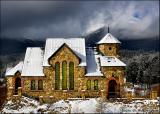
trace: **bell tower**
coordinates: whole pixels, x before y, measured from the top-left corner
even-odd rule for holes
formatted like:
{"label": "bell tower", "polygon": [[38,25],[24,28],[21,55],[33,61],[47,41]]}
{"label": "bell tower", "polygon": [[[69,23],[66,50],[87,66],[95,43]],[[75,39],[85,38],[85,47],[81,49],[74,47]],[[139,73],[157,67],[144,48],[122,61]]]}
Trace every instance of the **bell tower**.
{"label": "bell tower", "polygon": [[98,49],[101,54],[105,56],[114,56],[118,57],[119,51],[119,45],[121,42],[110,33],[109,32],[109,26],[108,29],[108,33],[97,43],[98,45]]}

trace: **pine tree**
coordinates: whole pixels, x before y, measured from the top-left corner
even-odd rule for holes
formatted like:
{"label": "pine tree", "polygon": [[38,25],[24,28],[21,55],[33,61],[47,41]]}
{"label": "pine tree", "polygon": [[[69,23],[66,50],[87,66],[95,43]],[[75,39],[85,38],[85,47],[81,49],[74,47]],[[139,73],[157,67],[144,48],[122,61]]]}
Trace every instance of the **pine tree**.
{"label": "pine tree", "polygon": [[137,81],[137,78],[139,70],[139,64],[136,62],[132,62],[132,63],[128,65],[127,72],[127,77],[126,77],[128,81],[132,82],[134,85]]}

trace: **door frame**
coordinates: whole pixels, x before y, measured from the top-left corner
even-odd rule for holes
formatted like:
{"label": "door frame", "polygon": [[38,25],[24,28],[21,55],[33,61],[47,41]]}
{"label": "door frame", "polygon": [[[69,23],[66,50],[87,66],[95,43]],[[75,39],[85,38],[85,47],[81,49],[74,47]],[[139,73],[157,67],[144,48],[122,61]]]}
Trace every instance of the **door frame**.
{"label": "door frame", "polygon": [[[116,81],[114,80],[110,80],[108,84],[108,98],[116,98],[117,96],[117,86],[118,86]],[[111,91],[112,90],[114,91]],[[111,93],[112,92],[114,93]],[[112,96],[112,94],[113,94],[113,95]]]}
{"label": "door frame", "polygon": [[116,90],[117,94],[116,97],[119,97],[120,93],[120,84],[118,80],[113,77],[109,77],[111,78],[106,79],[106,97],[109,98],[109,82],[113,80],[116,82],[117,86],[116,85]]}
{"label": "door frame", "polygon": [[18,88],[21,87],[21,78],[20,77],[16,77],[15,80],[15,81],[14,94],[17,95],[18,93]]}

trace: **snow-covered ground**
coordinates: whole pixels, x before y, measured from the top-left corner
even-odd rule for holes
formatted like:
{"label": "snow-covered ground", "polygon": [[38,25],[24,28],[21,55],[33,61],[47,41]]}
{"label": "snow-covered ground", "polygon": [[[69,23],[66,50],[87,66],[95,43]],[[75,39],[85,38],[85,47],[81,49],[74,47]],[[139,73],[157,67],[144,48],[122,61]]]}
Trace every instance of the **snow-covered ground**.
{"label": "snow-covered ground", "polygon": [[20,102],[18,103],[13,102],[9,101],[5,104],[3,109],[0,112],[5,113],[29,113],[46,112],[50,113],[48,112],[55,113],[53,112],[62,113],[69,113],[67,112],[76,113],[101,113],[99,112],[106,113],[137,113],[137,112],[141,113],[158,112],[160,111],[159,107],[158,100],[135,100],[131,102],[117,101],[112,102],[110,101],[102,102],[100,98],[94,98],[83,100],[66,100],[68,101],[61,100],[55,103],[49,104],[41,104],[37,101],[26,97],[22,97]]}

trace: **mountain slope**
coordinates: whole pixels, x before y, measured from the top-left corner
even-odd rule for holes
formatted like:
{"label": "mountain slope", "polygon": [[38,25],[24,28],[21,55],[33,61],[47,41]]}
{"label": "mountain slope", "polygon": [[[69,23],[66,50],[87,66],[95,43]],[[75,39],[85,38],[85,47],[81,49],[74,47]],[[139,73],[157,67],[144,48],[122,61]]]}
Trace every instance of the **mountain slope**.
{"label": "mountain slope", "polygon": [[[0,55],[4,55],[20,53],[25,52],[26,48],[29,47],[44,47],[45,41],[41,40],[22,39],[18,38],[0,38]],[[159,38],[155,38],[139,39],[132,39],[126,38],[128,39],[120,39],[121,43],[122,41],[121,48],[121,49],[134,50],[144,50],[149,51],[151,50],[158,51],[160,50],[159,45]],[[107,34],[106,28],[104,27],[84,36],[81,36],[86,38],[86,46],[95,46],[96,42],[98,42],[103,36]]]}
{"label": "mountain slope", "polygon": [[[122,43],[121,45],[121,49],[134,50],[141,50],[152,51],[150,50],[158,51],[160,50],[159,45],[160,45],[159,42],[159,38],[155,37],[157,38],[153,38],[139,39],[128,39],[130,38],[124,39],[119,39]],[[95,44],[103,37],[107,34],[107,31],[105,27],[101,28],[85,36],[82,36],[86,38],[86,45],[89,46],[96,46]],[[114,34],[113,35],[114,37]]]}
{"label": "mountain slope", "polygon": [[17,53],[21,53],[25,51],[26,49],[26,47],[40,47],[44,46],[44,41],[39,41],[35,40],[34,42],[34,40],[26,39],[21,40],[17,39],[5,38],[1,38],[0,41],[0,55],[5,55]]}

